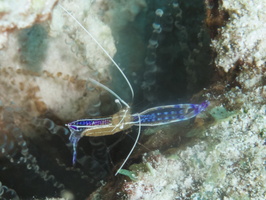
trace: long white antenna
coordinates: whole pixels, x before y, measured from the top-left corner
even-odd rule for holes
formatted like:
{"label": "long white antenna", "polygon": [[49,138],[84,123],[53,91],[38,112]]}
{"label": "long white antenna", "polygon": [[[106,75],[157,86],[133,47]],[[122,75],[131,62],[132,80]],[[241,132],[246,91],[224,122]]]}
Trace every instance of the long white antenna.
{"label": "long white antenna", "polygon": [[[118,65],[109,54],[103,47],[96,39],[80,22],[66,9],[60,4],[58,4],[66,13],[74,19],[77,23],[93,40],[102,50],[105,54],[112,62],[120,72],[126,81],[131,91],[132,99],[134,98],[134,92],[132,87],[129,81],[121,69]],[[113,95],[122,103],[128,108],[130,108],[130,106],[120,97],[117,94],[107,87],[94,79],[88,78],[92,83],[101,87],[109,92]],[[126,158],[120,167],[115,174],[115,176],[116,176],[125,164],[129,158],[133,151],[135,147],[138,142],[140,136],[141,130],[141,122],[140,117],[138,114],[139,124],[139,128],[137,137],[134,144]]]}
{"label": "long white antenna", "polygon": [[112,62],[120,72],[126,81],[131,91],[132,99],[134,99],[134,92],[132,87],[129,81],[126,76],[118,65],[109,54],[104,48],[96,39],[80,22],[66,9],[60,4],[58,4],[65,12],[75,20],[78,24],[91,38],[102,50],[105,54]]}
{"label": "long white antenna", "polygon": [[116,176],[125,164],[129,158],[133,151],[135,147],[138,142],[141,131],[141,122],[140,115],[138,115],[139,123],[139,128],[137,137],[134,144],[129,153],[124,161],[115,174],[115,176]]}
{"label": "long white antenna", "polygon": [[130,106],[120,97],[114,92],[110,89],[104,85],[97,81],[91,78],[88,78],[92,83],[99,86],[109,92],[114,96],[122,103],[128,108],[130,108]]}

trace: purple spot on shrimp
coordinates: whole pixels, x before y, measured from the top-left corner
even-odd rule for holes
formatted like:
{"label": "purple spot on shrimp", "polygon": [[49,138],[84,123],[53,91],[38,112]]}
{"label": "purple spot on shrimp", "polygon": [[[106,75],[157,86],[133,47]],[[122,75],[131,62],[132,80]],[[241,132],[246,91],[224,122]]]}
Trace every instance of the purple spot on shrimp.
{"label": "purple spot on shrimp", "polygon": [[204,110],[209,106],[210,102],[206,100],[207,101],[205,101],[201,104],[202,112]]}
{"label": "purple spot on shrimp", "polygon": [[69,127],[75,130],[77,130],[77,127],[75,126],[71,126]]}

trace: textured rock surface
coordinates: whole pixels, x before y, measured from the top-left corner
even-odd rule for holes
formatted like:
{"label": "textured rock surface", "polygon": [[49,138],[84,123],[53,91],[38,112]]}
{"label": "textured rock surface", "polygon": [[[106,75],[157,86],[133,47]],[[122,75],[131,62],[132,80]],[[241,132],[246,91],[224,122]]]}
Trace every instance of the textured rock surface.
{"label": "textured rock surface", "polygon": [[[41,111],[32,115],[37,116],[47,111],[52,112],[60,118],[66,120],[73,120],[85,115],[89,112],[99,114],[99,110],[88,110],[94,105],[99,104],[99,91],[93,90],[94,86],[87,82],[87,76],[106,83],[109,78],[108,73],[108,68],[110,61],[84,31],[65,13],[63,9],[57,6],[54,10],[49,13],[52,16],[51,21],[33,26],[34,21],[27,26],[33,25],[31,28],[26,29],[16,32],[10,32],[8,41],[0,53],[2,71],[1,75],[2,89],[3,93],[8,90],[9,95],[8,98],[2,98],[3,104],[9,104],[12,100],[17,106],[27,108],[28,110]],[[91,12],[87,13],[91,5],[83,1],[72,3],[66,1],[61,4],[74,13],[78,13],[76,16],[78,20],[82,21],[89,30],[103,45],[112,56],[115,52],[114,42],[111,35],[110,29],[100,21],[95,12]],[[32,12],[25,10],[28,15],[32,16]],[[94,7],[90,10],[97,10]],[[20,94],[20,98],[15,96]],[[87,88],[91,88],[90,92]],[[29,91],[32,91],[29,96]]]}
{"label": "textured rock surface", "polygon": [[257,0],[253,1],[245,0],[241,1],[229,0],[220,1],[219,10],[228,13],[229,19],[225,26],[218,30],[219,34],[219,38],[212,40],[212,46],[215,52],[217,52],[217,56],[215,60],[215,64],[220,67],[226,72],[227,72],[234,66],[237,61],[244,61],[253,64],[257,66],[261,66],[265,64],[266,58],[264,53],[266,49],[266,43],[264,39],[266,36],[266,24],[265,26],[266,13],[265,9],[266,4],[266,0]]}
{"label": "textured rock surface", "polygon": [[0,9],[1,7],[0,14],[1,15],[0,22],[0,48],[1,48],[5,46],[5,42],[7,42],[8,32],[13,30],[16,29],[22,29],[30,27],[34,24],[37,23],[45,21],[50,17],[53,9],[57,1],[58,0],[46,0],[48,1],[40,0],[25,0],[19,1],[12,0],[8,1],[1,1],[0,4]]}
{"label": "textured rock surface", "polygon": [[[138,181],[125,181],[122,187],[121,198],[123,193],[126,194],[127,199],[176,199],[218,199],[222,198],[229,199],[265,199],[265,190],[264,185],[266,184],[265,171],[266,152],[265,143],[265,124],[266,120],[265,113],[266,109],[265,105],[249,103],[245,105],[242,109],[234,113],[230,112],[225,116],[226,109],[221,112],[216,110],[216,117],[218,114],[220,118],[210,125],[203,124],[203,129],[199,127],[195,130],[188,132],[189,134],[193,133],[196,139],[175,149],[170,149],[165,152],[166,156],[162,155],[158,152],[154,152],[143,158],[143,164],[139,164],[139,167],[131,166],[131,168],[138,178]],[[144,173],[141,167],[144,163],[148,169]],[[210,107],[209,112],[213,111],[214,107]],[[253,95],[257,95],[255,91]]]}

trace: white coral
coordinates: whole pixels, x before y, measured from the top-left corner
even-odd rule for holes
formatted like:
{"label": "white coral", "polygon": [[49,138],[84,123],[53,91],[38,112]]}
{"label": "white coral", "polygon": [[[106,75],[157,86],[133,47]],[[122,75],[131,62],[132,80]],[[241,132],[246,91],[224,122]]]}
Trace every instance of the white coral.
{"label": "white coral", "polygon": [[221,27],[219,37],[216,39],[212,40],[212,45],[217,54],[215,61],[216,65],[223,68],[224,71],[227,72],[233,67],[236,61],[241,60],[251,63],[255,62],[256,66],[260,66],[264,64],[266,60],[265,52],[266,50],[266,26],[265,22],[266,18],[266,0],[223,0],[219,8],[221,10],[223,10],[229,14],[229,20],[224,27]]}
{"label": "white coral", "polygon": [[5,32],[15,29],[21,29],[26,28],[31,26],[35,23],[37,22],[41,22],[45,21],[50,17],[52,10],[54,6],[58,0],[19,0],[21,1],[13,0],[5,0],[0,2],[0,47],[2,48],[7,40],[7,33]]}
{"label": "white coral", "polygon": [[[0,21],[3,27],[6,22],[7,13],[13,16],[16,16],[24,22],[13,23],[15,28],[23,28],[33,25],[37,20],[42,21],[51,14],[51,19],[46,22],[39,25],[44,36],[28,42],[28,38],[19,39],[21,32],[17,31],[9,32],[9,36],[4,48],[0,52],[1,67],[0,78],[3,87],[1,87],[2,94],[0,98],[6,106],[12,101],[17,107],[26,107],[31,115],[36,116],[40,114],[35,112],[34,105],[43,105],[43,109],[49,110],[63,120],[74,120],[88,114],[88,109],[98,109],[94,106],[99,103],[100,90],[95,90],[95,85],[88,85],[93,90],[89,91],[84,86],[84,82],[88,81],[88,76],[103,83],[110,79],[109,72],[110,60],[95,43],[67,13],[61,8],[57,6],[52,10],[52,1],[23,1],[13,7],[20,6],[16,13],[12,10],[6,13]],[[61,5],[71,12],[94,36],[102,45],[112,57],[116,51],[110,28],[100,20],[95,8],[88,1],[82,0],[77,1],[61,1]],[[34,51],[43,51],[44,58],[35,58],[38,63],[34,64],[29,68],[25,60],[20,58],[24,50],[22,49],[23,43],[30,46],[30,42],[34,43],[40,41],[48,45],[44,51],[35,44],[34,48],[30,49],[26,56],[35,55]],[[25,18],[19,18],[18,15],[25,13]],[[34,87],[34,94],[28,95],[28,91],[32,91]],[[32,33],[33,29],[23,30]],[[34,69],[35,74],[28,71]],[[23,73],[17,73],[23,68]],[[12,1],[7,5],[12,5],[11,3],[16,1]],[[5,30],[9,30],[7,25]],[[20,90],[20,85],[23,86]]]}

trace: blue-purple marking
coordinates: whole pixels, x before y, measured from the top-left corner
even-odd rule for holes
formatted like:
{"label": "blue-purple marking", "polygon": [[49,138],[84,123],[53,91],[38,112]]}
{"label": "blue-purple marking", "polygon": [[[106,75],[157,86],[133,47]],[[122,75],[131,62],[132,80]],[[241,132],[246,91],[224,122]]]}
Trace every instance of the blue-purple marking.
{"label": "blue-purple marking", "polygon": [[138,120],[139,120],[138,115],[140,116],[141,124],[141,126],[155,126],[167,124],[185,120],[192,118],[199,114],[200,112],[204,111],[209,104],[208,100],[203,102],[204,103],[198,104],[185,104],[169,105],[156,107],[148,109],[142,112],[137,114],[133,114],[133,120],[135,124],[139,123]]}
{"label": "blue-purple marking", "polygon": [[[187,120],[194,117],[207,108],[210,103],[209,101],[205,101],[200,104],[181,104],[161,106],[151,108],[144,111],[140,113],[132,114],[132,125],[150,126],[156,126],[161,125]],[[91,128],[95,128],[99,125],[99,130],[102,126],[112,124],[112,119],[110,116],[109,118],[89,119],[83,119],[72,122],[66,125],[70,129],[71,133],[69,140],[73,145],[73,165],[76,161],[76,152],[77,144],[79,140],[82,136],[83,131]]]}

